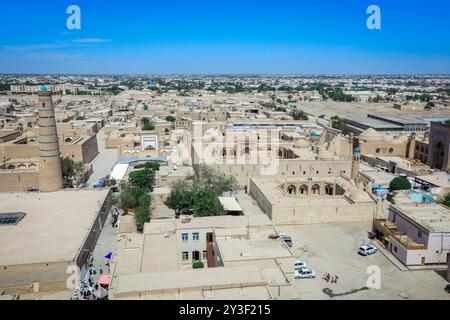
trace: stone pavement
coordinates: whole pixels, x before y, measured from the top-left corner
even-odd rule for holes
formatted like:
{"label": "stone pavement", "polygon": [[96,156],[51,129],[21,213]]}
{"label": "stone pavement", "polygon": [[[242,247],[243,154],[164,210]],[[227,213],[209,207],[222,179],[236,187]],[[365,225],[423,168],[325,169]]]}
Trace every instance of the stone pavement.
{"label": "stone pavement", "polygon": [[98,182],[99,179],[104,177],[110,174],[114,166],[117,162],[118,158],[118,154],[116,149],[105,149],[105,136],[102,128],[97,134],[97,140],[99,153],[96,158],[92,162],[92,166],[93,172],[87,182],[87,186],[91,187]]}

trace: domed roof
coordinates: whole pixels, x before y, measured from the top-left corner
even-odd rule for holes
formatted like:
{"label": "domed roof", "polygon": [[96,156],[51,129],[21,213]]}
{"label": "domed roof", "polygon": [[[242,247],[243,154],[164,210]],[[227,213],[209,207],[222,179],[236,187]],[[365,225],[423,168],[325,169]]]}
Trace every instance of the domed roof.
{"label": "domed roof", "polygon": [[301,138],[296,141],[295,142],[295,147],[298,148],[305,148],[309,147],[309,143],[304,139]]}
{"label": "domed roof", "polygon": [[362,138],[367,140],[374,139],[378,139],[380,138],[380,134],[372,128],[368,128],[359,135],[359,138]]}

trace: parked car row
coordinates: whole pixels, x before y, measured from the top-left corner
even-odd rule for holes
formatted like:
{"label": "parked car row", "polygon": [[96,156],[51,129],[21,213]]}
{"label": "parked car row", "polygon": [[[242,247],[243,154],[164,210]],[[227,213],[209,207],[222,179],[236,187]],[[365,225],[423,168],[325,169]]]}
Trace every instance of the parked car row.
{"label": "parked car row", "polygon": [[314,278],[315,278],[315,272],[313,269],[309,268],[306,262],[299,259],[296,259],[294,263],[294,279],[309,278],[309,279]]}

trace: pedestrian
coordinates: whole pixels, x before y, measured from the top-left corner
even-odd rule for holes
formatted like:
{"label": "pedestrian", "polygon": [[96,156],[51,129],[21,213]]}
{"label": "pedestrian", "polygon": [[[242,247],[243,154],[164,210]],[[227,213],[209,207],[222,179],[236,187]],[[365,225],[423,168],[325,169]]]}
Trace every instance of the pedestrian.
{"label": "pedestrian", "polygon": [[96,269],[94,265],[93,268],[93,274],[96,275]]}
{"label": "pedestrian", "polygon": [[335,278],[335,282],[336,284],[339,277],[336,275]]}
{"label": "pedestrian", "polygon": [[103,269],[101,265],[100,264],[99,267],[99,271],[101,275],[103,271]]}

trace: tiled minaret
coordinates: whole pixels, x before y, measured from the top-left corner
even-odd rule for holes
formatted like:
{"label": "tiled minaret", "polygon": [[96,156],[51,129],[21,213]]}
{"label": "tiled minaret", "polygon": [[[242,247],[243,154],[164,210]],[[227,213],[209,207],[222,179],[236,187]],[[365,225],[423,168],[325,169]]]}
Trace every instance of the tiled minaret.
{"label": "tiled minaret", "polygon": [[49,192],[63,189],[62,172],[62,168],[60,158],[60,152],[53,104],[52,97],[52,92],[47,90],[47,88],[44,84],[38,94],[39,98],[39,104],[38,108],[39,112],[39,190],[42,192]]}

